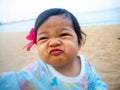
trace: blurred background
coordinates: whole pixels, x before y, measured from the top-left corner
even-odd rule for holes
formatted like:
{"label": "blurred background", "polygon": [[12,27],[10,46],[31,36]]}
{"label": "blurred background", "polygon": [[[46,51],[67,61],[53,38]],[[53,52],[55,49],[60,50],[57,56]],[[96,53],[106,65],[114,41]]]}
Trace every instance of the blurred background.
{"label": "blurred background", "polygon": [[[13,31],[24,31],[29,30],[30,27],[33,26],[36,18],[41,12],[49,8],[55,8],[57,7],[64,8],[70,11],[78,18],[80,25],[88,25],[105,24],[116,24],[120,23],[120,0],[84,0],[69,0],[71,1],[65,0],[58,0],[60,1],[52,0],[0,0],[0,32]],[[8,29],[9,27],[9,31]]]}

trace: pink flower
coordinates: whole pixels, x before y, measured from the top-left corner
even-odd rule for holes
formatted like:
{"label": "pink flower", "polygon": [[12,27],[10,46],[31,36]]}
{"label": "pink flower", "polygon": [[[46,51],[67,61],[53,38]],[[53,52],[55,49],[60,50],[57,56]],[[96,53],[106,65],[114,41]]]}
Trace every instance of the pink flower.
{"label": "pink flower", "polygon": [[29,33],[30,34],[26,36],[26,39],[32,41],[28,43],[24,48],[26,48],[26,49],[28,52],[35,43],[36,45],[36,39],[35,32],[34,28],[32,28]]}

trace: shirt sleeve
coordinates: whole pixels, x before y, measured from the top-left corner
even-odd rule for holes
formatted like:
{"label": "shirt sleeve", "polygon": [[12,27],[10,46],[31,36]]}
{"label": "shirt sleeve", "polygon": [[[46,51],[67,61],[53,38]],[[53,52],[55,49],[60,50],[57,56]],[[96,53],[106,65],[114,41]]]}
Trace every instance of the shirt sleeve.
{"label": "shirt sleeve", "polygon": [[103,81],[102,80],[98,74],[95,69],[89,62],[88,60],[87,63],[87,67],[88,81],[88,90],[107,90],[107,86],[105,82]]}
{"label": "shirt sleeve", "polygon": [[[45,89],[49,87],[50,86],[46,84],[48,83],[44,81],[46,80],[48,75],[46,75],[46,71],[44,67],[43,67],[41,63],[40,63],[38,68],[38,63],[36,62],[34,63],[33,63],[27,66],[21,70],[17,72],[10,72],[4,73],[0,75],[0,90],[46,90],[48,89]],[[48,86],[45,86],[46,85]]]}
{"label": "shirt sleeve", "polygon": [[20,90],[18,86],[17,77],[16,79],[16,74],[13,72],[8,72],[10,73],[5,73],[1,75],[0,76],[0,90]]}
{"label": "shirt sleeve", "polygon": [[32,75],[34,74],[28,71],[21,71],[16,73],[14,72],[9,72],[4,74],[0,76],[0,90],[35,90],[35,89],[39,90],[38,87],[39,89],[39,84],[37,79]]}

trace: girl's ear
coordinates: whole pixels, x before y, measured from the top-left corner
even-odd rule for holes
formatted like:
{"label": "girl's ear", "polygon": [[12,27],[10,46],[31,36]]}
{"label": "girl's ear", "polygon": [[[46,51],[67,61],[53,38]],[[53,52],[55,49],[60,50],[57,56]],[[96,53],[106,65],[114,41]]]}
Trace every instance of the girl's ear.
{"label": "girl's ear", "polygon": [[78,45],[79,50],[80,50],[82,45],[84,45],[85,42],[83,40],[79,40]]}
{"label": "girl's ear", "polygon": [[79,50],[81,49],[81,45],[78,46]]}
{"label": "girl's ear", "polygon": [[79,41],[78,44],[78,48],[80,51],[81,45],[81,41]]}

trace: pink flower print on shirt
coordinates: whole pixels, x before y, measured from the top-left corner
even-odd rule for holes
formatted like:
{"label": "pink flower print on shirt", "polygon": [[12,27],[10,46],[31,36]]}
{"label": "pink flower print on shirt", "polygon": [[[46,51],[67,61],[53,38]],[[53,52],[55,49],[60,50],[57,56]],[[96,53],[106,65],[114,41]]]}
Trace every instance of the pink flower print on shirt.
{"label": "pink flower print on shirt", "polygon": [[35,69],[36,66],[37,68],[37,63],[33,63],[35,64],[31,64],[24,68],[27,70],[31,71]]}
{"label": "pink flower print on shirt", "polygon": [[88,61],[90,60],[87,61],[89,66],[91,67],[92,66],[90,62]]}
{"label": "pink flower print on shirt", "polygon": [[32,85],[29,81],[25,80],[21,80],[19,81],[20,89],[21,90],[34,90],[34,88],[33,83]]}
{"label": "pink flower print on shirt", "polygon": [[40,72],[45,72],[45,70],[43,66],[41,69],[40,67]]}
{"label": "pink flower print on shirt", "polygon": [[83,88],[87,88],[88,81],[87,80],[85,74],[84,77],[81,79],[80,84]]}
{"label": "pink flower print on shirt", "polygon": [[25,69],[32,71],[34,67],[32,66],[30,66]]}

